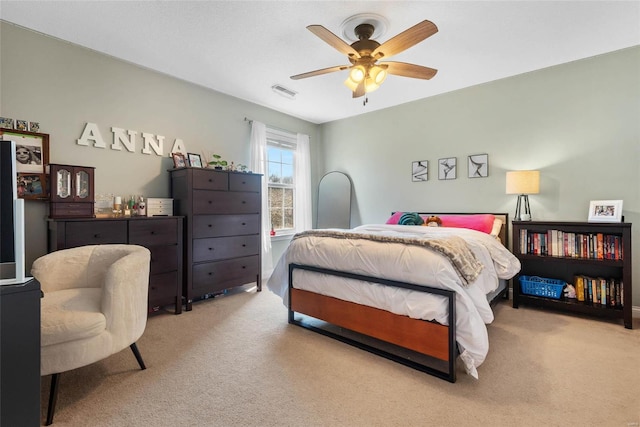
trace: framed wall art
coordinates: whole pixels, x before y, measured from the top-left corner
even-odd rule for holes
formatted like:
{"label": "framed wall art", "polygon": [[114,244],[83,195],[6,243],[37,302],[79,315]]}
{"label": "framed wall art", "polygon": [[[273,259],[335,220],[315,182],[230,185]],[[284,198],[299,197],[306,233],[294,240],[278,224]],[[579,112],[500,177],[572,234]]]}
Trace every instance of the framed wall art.
{"label": "framed wall art", "polygon": [[457,158],[453,157],[451,158],[447,158],[439,159],[438,164],[438,180],[451,180],[456,179],[457,170],[456,165],[457,167]]}
{"label": "framed wall art", "polygon": [[428,180],[428,160],[424,160],[420,161],[416,161],[412,162],[412,182],[423,182]]}
{"label": "framed wall art", "polygon": [[41,174],[46,174],[46,166],[49,162],[49,135],[38,133],[25,131],[0,129],[0,138],[4,140],[11,140],[15,142],[16,146],[16,169],[18,173]]}
{"label": "framed wall art", "polygon": [[481,178],[488,177],[488,154],[477,154],[468,156],[468,178]]}
{"label": "framed wall art", "polygon": [[623,200],[596,200],[590,202],[588,217],[588,222],[609,222],[618,223],[622,221],[622,212]]}

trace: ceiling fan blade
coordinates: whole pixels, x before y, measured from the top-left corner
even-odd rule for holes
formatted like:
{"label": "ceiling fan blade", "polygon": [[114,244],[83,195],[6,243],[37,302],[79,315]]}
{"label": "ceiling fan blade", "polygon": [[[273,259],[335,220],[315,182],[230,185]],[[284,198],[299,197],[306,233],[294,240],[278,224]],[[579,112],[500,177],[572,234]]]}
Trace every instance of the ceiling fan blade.
{"label": "ceiling fan blade", "polygon": [[353,92],[352,98],[357,98],[362,96],[365,95],[365,80],[361,81]]}
{"label": "ceiling fan blade", "polygon": [[392,62],[381,62],[380,65],[386,65],[388,66],[386,70],[390,74],[401,76],[428,80],[435,76],[438,70],[431,68],[408,63],[398,62]]}
{"label": "ceiling fan blade", "polygon": [[439,30],[436,25],[430,21],[424,20],[387,41],[382,44],[373,51],[371,55],[374,57],[378,54],[382,54],[383,57],[388,57],[399,53],[411,47],[434,34]]}
{"label": "ceiling fan blade", "polygon": [[344,70],[349,68],[349,66],[335,66],[327,68],[320,69],[296,75],[290,77],[291,79],[296,80],[311,77],[338,71]]}
{"label": "ceiling fan blade", "polygon": [[324,27],[320,25],[310,25],[306,28],[317,36],[340,52],[346,55],[350,56],[354,56],[356,58],[360,58],[360,54],[356,50],[343,40]]}

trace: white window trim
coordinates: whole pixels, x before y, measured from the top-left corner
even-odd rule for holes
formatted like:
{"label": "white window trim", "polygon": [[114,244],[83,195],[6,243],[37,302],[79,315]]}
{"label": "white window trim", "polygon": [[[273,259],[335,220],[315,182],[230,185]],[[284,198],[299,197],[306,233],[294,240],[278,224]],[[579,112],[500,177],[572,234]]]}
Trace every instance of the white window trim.
{"label": "white window trim", "polygon": [[[293,133],[281,130],[267,127],[266,132],[267,146],[271,145],[272,146],[289,149],[295,152],[297,147],[297,137]],[[272,241],[280,241],[289,239],[298,232],[293,228],[280,231],[276,231],[276,235],[270,237]],[[295,193],[295,183],[292,187],[283,185],[282,188],[293,188]],[[267,180],[267,188],[271,186],[271,185]],[[296,207],[294,197],[294,213]],[[273,187],[279,187],[276,183]],[[294,162],[294,171],[296,166]]]}

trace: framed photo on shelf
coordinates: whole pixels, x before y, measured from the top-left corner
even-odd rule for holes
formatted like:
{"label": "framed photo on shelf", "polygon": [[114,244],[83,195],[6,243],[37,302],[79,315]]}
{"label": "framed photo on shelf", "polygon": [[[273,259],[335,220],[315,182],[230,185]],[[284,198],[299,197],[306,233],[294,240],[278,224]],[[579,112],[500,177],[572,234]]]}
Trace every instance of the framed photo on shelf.
{"label": "framed photo on shelf", "polygon": [[201,156],[199,154],[195,153],[187,153],[189,165],[192,167],[203,168]]}
{"label": "framed photo on shelf", "polygon": [[49,135],[40,133],[17,130],[10,130],[0,129],[0,139],[14,141],[16,145],[16,169],[18,173],[33,174],[46,174],[46,166],[49,164]]}
{"label": "framed photo on shelf", "polygon": [[445,158],[439,159],[438,164],[438,180],[452,180],[456,179],[457,163],[457,158],[453,157],[454,158]]}
{"label": "framed photo on shelf", "polygon": [[17,192],[19,198],[28,199],[44,199],[48,198],[48,194],[46,181],[46,174],[17,173]]}
{"label": "framed photo on shelf", "polygon": [[16,123],[15,128],[18,130],[24,131],[28,131],[28,122],[25,120],[16,120]]}
{"label": "framed photo on shelf", "polygon": [[622,222],[622,212],[623,200],[596,200],[590,202],[588,218],[588,222],[608,222],[617,223]]}
{"label": "framed photo on shelf", "polygon": [[420,161],[416,161],[412,162],[412,182],[421,182],[428,181],[428,160],[424,160]]}
{"label": "framed photo on shelf", "polygon": [[14,125],[12,124],[14,123],[12,118],[10,118],[0,117],[0,129],[13,129]]}
{"label": "framed photo on shelf", "polygon": [[468,156],[468,178],[481,178],[488,177],[488,154],[477,154]]}
{"label": "framed photo on shelf", "polygon": [[187,165],[185,157],[182,153],[175,152],[177,153],[172,153],[172,157],[174,165],[174,168],[179,168],[186,167]]}

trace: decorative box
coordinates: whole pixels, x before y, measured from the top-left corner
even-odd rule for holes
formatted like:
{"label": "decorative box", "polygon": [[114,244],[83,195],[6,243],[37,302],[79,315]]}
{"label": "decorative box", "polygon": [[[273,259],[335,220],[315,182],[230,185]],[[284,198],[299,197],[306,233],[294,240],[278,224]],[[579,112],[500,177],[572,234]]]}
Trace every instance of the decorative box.
{"label": "decorative box", "polygon": [[148,217],[155,216],[173,216],[173,198],[148,198],[146,204],[146,214]]}

